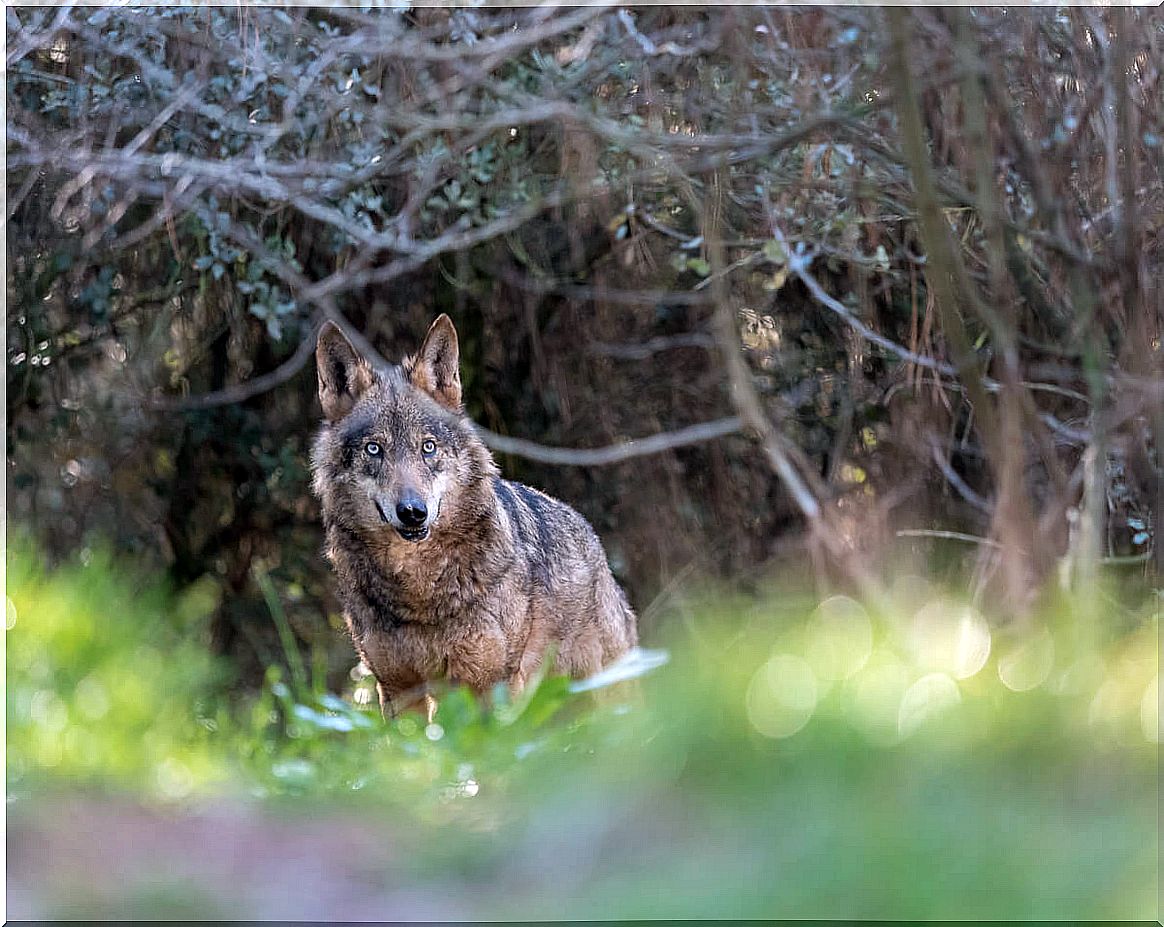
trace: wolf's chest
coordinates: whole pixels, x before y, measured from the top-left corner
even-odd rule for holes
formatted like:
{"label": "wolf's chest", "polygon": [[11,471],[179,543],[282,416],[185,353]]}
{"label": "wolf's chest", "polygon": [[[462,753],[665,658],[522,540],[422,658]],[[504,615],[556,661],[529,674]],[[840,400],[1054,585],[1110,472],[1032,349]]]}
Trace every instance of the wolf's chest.
{"label": "wolf's chest", "polygon": [[485,609],[465,616],[453,616],[443,621],[404,621],[357,636],[356,645],[378,678],[413,677],[426,681],[442,678],[483,690],[510,677],[515,656],[511,651],[512,636],[497,617]]}
{"label": "wolf's chest", "polygon": [[359,574],[359,580],[347,586],[349,621],[354,642],[377,678],[426,681],[445,676],[483,690],[511,677],[519,657],[529,606],[528,590],[509,560],[501,557],[452,557],[436,545],[416,545],[405,549],[373,550],[368,569]]}
{"label": "wolf's chest", "polygon": [[410,564],[391,573],[384,578],[389,591],[389,599],[394,610],[394,623],[434,626],[449,626],[478,621],[489,609],[495,585],[485,581],[472,570],[447,562],[434,561]]}

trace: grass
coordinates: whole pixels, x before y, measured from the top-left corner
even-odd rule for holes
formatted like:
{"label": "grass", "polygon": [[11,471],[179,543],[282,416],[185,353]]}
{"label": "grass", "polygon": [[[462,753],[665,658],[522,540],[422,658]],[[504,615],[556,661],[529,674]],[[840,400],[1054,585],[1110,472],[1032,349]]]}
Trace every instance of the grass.
{"label": "grass", "polygon": [[[485,709],[462,690],[445,693],[433,726],[411,716],[385,723],[365,704],[366,680],[342,695],[326,692],[296,649],[273,584],[263,588],[288,649],[289,674],[271,666],[261,692],[241,703],[222,696],[224,673],[202,644],[208,596],[177,598],[134,584],[108,556],[45,574],[32,550],[18,541],[8,552],[8,793],[17,828],[10,852],[19,861],[22,834],[48,833],[71,799],[158,808],[164,822],[208,809],[247,808],[282,828],[252,838],[275,854],[286,835],[328,826],[361,851],[342,875],[347,893],[408,891],[401,911],[512,919],[684,917],[962,919],[1141,919],[1155,917],[1157,884],[1158,599],[1150,590],[1117,610],[1058,600],[1024,630],[999,631],[966,606],[915,580],[901,583],[894,613],[874,616],[849,598],[820,603],[770,590],[746,600],[717,596],[685,604],[663,638],[671,660],[634,681],[581,694],[564,679],[545,679],[524,698]],[[119,916],[259,916],[270,910],[242,885],[189,878],[164,891],[148,879],[120,888],[75,874],[66,893],[47,875],[24,880],[40,912]],[[292,858],[279,869],[292,892],[314,863]]]}

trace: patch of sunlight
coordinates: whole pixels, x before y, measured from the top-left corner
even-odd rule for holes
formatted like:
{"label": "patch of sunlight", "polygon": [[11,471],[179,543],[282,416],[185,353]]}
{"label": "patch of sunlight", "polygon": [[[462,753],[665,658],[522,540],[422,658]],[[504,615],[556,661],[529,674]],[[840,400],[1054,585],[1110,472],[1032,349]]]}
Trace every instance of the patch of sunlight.
{"label": "patch of sunlight", "polygon": [[571,683],[569,687],[570,692],[577,693],[605,687],[641,676],[667,663],[669,659],[668,651],[657,649],[649,649],[634,647],[616,661],[593,675]]}

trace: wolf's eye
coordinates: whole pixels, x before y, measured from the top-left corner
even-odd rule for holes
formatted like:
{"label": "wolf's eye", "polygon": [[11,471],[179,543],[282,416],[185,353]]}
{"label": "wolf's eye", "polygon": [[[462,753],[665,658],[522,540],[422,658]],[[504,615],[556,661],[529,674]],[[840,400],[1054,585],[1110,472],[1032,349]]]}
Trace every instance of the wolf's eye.
{"label": "wolf's eye", "polygon": [[368,442],[365,446],[365,450],[367,454],[374,457],[379,457],[382,453],[382,449],[381,445],[375,442]]}
{"label": "wolf's eye", "polygon": [[426,439],[421,445],[422,453],[426,456],[432,456],[436,451],[436,443],[431,439]]}

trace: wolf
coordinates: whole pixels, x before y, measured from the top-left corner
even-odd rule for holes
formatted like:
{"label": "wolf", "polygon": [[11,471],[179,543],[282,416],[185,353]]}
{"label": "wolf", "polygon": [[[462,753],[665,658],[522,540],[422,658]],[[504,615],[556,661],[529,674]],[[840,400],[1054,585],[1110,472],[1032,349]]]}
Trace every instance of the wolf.
{"label": "wolf", "polygon": [[400,364],[377,370],[330,320],[320,329],[316,351],[318,387],[324,420],[312,448],[313,488],[321,503],[326,555],[333,568],[348,630],[357,651],[376,679],[381,708],[386,718],[411,707],[434,712],[429,683],[443,678],[486,695],[500,682],[519,693],[550,654],[552,672],[579,678],[589,676],[637,645],[637,618],[609,568],[602,545],[585,518],[565,504],[530,487],[501,478],[496,463],[463,411],[458,338],[453,322],[443,313],[433,322],[419,350]]}

